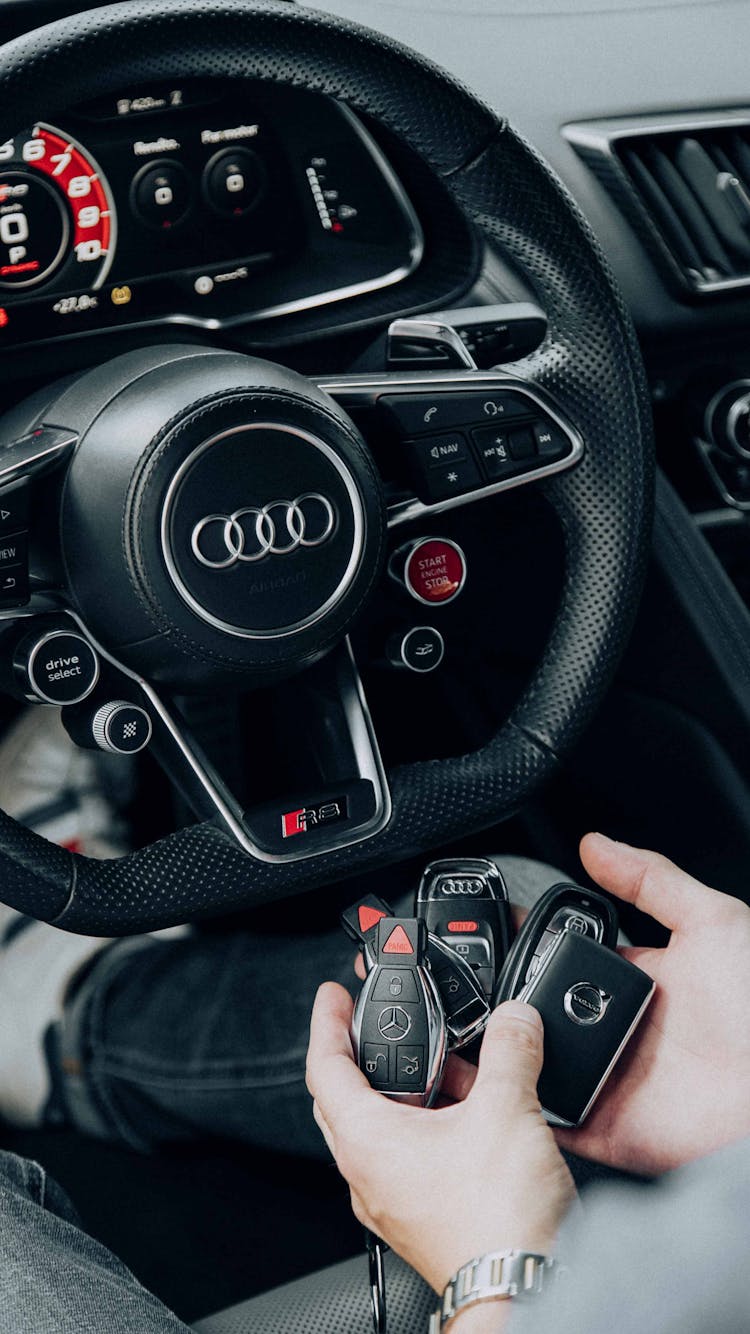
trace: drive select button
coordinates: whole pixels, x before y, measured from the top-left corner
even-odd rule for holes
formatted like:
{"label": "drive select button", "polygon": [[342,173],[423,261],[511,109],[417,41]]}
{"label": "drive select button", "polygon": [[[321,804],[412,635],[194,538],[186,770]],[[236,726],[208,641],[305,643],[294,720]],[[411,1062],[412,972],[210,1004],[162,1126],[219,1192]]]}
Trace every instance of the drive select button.
{"label": "drive select button", "polygon": [[435,605],[450,603],[462,591],[466,578],[466,561],[460,546],[447,539],[437,538],[418,541],[407,557],[404,572],[404,580],[407,591],[422,604]]}
{"label": "drive select button", "polygon": [[59,705],[68,705],[82,701],[93,689],[99,677],[99,659],[94,649],[83,636],[63,631],[52,631],[37,638],[29,646],[25,664],[19,661],[14,665],[24,674],[33,697],[41,702]]}

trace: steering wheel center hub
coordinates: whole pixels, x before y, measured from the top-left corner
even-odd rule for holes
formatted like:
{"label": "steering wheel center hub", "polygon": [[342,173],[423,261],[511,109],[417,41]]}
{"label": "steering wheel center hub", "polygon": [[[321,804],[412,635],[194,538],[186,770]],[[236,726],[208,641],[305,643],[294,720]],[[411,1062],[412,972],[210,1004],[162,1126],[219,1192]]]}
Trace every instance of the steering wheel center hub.
{"label": "steering wheel center hub", "polygon": [[337,605],[353,581],[362,555],[365,523],[363,506],[354,476],[340,455],[323,438],[299,427],[261,420],[231,428],[205,441],[180,465],[167,491],[161,519],[161,543],[167,570],[180,596],[196,614],[218,630],[249,639],[273,639],[291,636],[315,624]]}
{"label": "steering wheel center hub", "polygon": [[305,667],[343,638],[379,575],[386,531],[380,482],[363,441],[344,411],[318,388],[292,371],[242,355],[189,348],[166,348],[130,353],[83,377],[55,403],[54,413],[79,431],[79,443],[68,473],[62,512],[63,547],[70,592],[92,630],[124,662],[153,679],[184,688],[243,677],[243,683],[255,683]]}

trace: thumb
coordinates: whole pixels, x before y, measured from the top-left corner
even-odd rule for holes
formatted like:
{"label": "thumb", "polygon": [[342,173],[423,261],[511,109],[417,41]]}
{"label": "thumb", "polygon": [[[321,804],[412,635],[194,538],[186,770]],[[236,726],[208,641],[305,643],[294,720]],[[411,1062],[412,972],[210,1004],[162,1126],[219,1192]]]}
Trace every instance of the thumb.
{"label": "thumb", "polygon": [[543,1062],[543,1026],[541,1016],[533,1006],[517,1000],[508,1000],[498,1007],[490,1017],[483,1039],[477,1076],[474,1087],[480,1094],[490,1092],[495,1099],[538,1105],[536,1089]]}

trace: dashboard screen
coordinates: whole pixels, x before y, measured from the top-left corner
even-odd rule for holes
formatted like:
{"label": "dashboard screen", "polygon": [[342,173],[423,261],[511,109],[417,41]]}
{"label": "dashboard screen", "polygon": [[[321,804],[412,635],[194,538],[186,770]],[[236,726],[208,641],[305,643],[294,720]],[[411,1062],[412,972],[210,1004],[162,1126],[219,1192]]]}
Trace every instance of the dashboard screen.
{"label": "dashboard screen", "polygon": [[191,84],[140,89],[73,109],[55,124],[42,121],[22,129],[0,147],[0,347],[131,325],[180,323],[213,329],[329,303],[395,283],[414,270],[422,254],[421,230],[405,192],[369,133],[345,107],[319,95],[275,86]]}

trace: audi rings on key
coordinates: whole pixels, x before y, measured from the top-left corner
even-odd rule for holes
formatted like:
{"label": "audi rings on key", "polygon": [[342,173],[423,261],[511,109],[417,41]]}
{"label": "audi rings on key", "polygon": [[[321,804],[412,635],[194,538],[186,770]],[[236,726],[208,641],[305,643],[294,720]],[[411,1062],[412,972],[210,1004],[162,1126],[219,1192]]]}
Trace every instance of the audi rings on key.
{"label": "audi rings on key", "polygon": [[[292,500],[274,500],[261,508],[247,507],[236,510],[231,515],[209,514],[196,523],[191,536],[191,548],[197,560],[205,566],[214,569],[226,569],[236,564],[257,562],[270,555],[287,555],[301,547],[311,548],[322,545],[332,534],[336,525],[336,512],[331,502],[320,493],[305,493]],[[201,549],[201,539],[212,525],[222,525],[221,542],[227,553],[216,559]],[[254,515],[254,524],[247,526],[242,521]]]}

